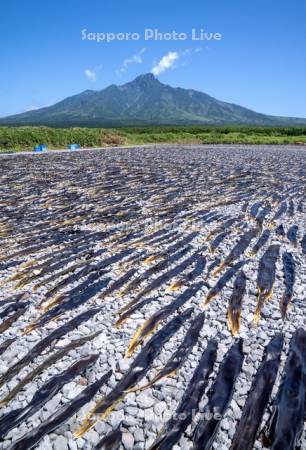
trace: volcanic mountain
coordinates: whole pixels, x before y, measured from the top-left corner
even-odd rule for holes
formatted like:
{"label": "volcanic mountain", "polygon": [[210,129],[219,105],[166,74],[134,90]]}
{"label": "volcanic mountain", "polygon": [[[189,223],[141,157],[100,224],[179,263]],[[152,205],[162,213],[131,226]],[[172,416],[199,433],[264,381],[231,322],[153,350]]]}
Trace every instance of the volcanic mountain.
{"label": "volcanic mountain", "polygon": [[132,81],[119,86],[114,84],[100,91],[92,90],[87,90],[81,93],[67,98],[51,106],[7,117],[0,119],[0,125],[42,125],[63,127],[68,126],[77,126],[100,127],[142,125],[269,125],[306,125],[306,119],[280,117],[265,115],[237,105],[220,101],[204,93],[191,89],[175,88],[160,82],[152,73],[139,76]]}

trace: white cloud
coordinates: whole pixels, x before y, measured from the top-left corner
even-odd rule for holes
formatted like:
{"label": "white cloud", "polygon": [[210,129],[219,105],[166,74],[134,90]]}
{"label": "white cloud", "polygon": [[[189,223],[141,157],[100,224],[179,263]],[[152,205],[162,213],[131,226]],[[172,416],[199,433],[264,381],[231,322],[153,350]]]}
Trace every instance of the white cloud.
{"label": "white cloud", "polygon": [[127,71],[129,65],[136,63],[137,64],[141,64],[143,61],[142,54],[147,50],[144,48],[142,48],[139,52],[131,57],[129,57],[123,60],[121,68],[119,69],[119,73],[123,73]]}
{"label": "white cloud", "polygon": [[96,72],[93,70],[89,69],[85,69],[84,74],[85,72],[85,75],[89,80],[94,82],[95,80],[96,82],[97,77]]}
{"label": "white cloud", "polygon": [[176,52],[168,52],[168,54],[162,57],[160,61],[152,68],[152,73],[156,76],[157,76],[166,70],[170,69],[175,67],[175,63],[179,58],[179,54]]}

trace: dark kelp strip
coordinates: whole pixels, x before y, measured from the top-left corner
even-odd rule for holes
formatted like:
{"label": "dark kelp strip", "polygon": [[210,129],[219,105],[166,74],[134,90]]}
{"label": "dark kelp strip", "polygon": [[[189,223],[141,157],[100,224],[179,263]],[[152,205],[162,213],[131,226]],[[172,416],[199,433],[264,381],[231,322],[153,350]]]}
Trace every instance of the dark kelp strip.
{"label": "dark kelp strip", "polygon": [[306,333],[304,329],[298,328],[294,333],[290,343],[289,353],[287,359],[284,371],[284,376],[273,405],[271,415],[263,436],[263,442],[266,447],[270,447],[274,450],[290,450],[299,448],[304,426],[305,400],[305,385],[306,363]]}
{"label": "dark kelp strip", "polygon": [[287,314],[287,309],[292,299],[295,280],[295,264],[294,259],[292,253],[284,252],[282,256],[285,287],[285,291],[282,297],[280,304],[281,314],[283,319],[285,319]]}
{"label": "dark kelp strip", "polygon": [[261,248],[266,244],[271,234],[271,232],[269,229],[265,229],[262,234],[258,240],[253,247],[251,251],[252,256],[253,255],[256,255]]}
{"label": "dark kelp strip", "polygon": [[25,313],[26,309],[27,308],[19,308],[21,309],[17,309],[17,311],[8,318],[2,322],[0,324],[0,333],[2,333],[12,326],[11,325],[19,318],[19,317]]}
{"label": "dark kelp strip", "polygon": [[263,223],[268,215],[271,213],[271,207],[268,203],[267,205],[263,207],[261,211],[260,211],[256,217],[256,222],[259,229],[260,230],[262,229],[263,225]]}
{"label": "dark kelp strip", "polygon": [[85,290],[76,296],[71,298],[69,297],[62,303],[49,310],[42,314],[39,318],[34,321],[25,329],[24,334],[28,333],[42,326],[52,320],[59,317],[61,315],[66,312],[72,311],[80,306],[81,306],[107,286],[111,279],[109,278],[103,278],[103,279],[91,285]]}
{"label": "dark kelp strip", "polygon": [[204,313],[201,313],[193,320],[185,336],[183,341],[166,364],[157,374],[152,381],[148,384],[139,388],[136,387],[134,390],[143,390],[153,385],[157,382],[169,376],[175,375],[178,370],[184,363],[188,357],[192,349],[197,342],[200,334],[200,332],[203,326],[205,317]]}
{"label": "dark kelp strip", "polygon": [[276,212],[272,218],[272,222],[273,222],[279,219],[286,213],[287,209],[287,204],[286,202],[282,202],[279,208]]}
{"label": "dark kelp strip", "polygon": [[0,307],[5,306],[12,303],[21,303],[20,301],[24,296],[23,292],[22,294],[15,295],[7,298],[5,300],[1,300],[0,303]]}
{"label": "dark kelp strip", "polygon": [[203,283],[197,283],[188,288],[173,301],[164,307],[157,311],[148,319],[141,325],[139,326],[131,340],[128,349],[126,353],[126,357],[130,356],[138,346],[142,344],[146,337],[154,332],[158,326],[160,322],[166,319],[181,307],[188,301],[203,287]]}
{"label": "dark kelp strip", "polygon": [[257,215],[259,210],[263,203],[264,202],[260,201],[255,203],[251,206],[250,210],[250,214],[249,212],[251,218],[255,219]]}
{"label": "dark kelp strip", "polygon": [[230,233],[230,231],[228,230],[217,235],[214,239],[210,245],[210,252],[213,254],[217,248],[224,240]]}
{"label": "dark kelp strip", "polygon": [[301,241],[302,252],[305,256],[306,252],[306,235],[305,233]]}
{"label": "dark kelp strip", "polygon": [[45,313],[46,312],[53,307],[64,302],[81,294],[85,291],[91,288],[95,281],[100,279],[104,275],[108,272],[102,269],[94,272],[89,275],[84,281],[80,283],[76,286],[68,291],[62,293],[55,297],[44,305],[42,309]]}
{"label": "dark kelp strip", "polygon": [[187,387],[182,399],[179,404],[172,418],[167,423],[149,450],[167,450],[171,448],[177,443],[184,432],[191,423],[194,415],[199,409],[199,403],[207,387],[209,378],[213,370],[217,354],[217,343],[214,339],[208,342],[207,347],[203,353],[201,358]]}
{"label": "dark kelp strip", "polygon": [[236,244],[232,249],[224,261],[214,273],[214,276],[218,274],[223,268],[231,264],[235,261],[243,254],[250,244],[253,238],[258,234],[258,230],[256,229],[251,229],[244,233],[240,238]]}
{"label": "dark kelp strip", "polygon": [[104,437],[93,449],[94,450],[119,450],[122,440],[122,433],[120,429],[114,430],[116,431],[111,432]]}
{"label": "dark kelp strip", "polygon": [[228,327],[231,332],[234,337],[239,333],[240,327],[240,321],[243,297],[245,293],[246,289],[246,281],[247,279],[243,270],[238,274],[238,275],[234,283],[233,290],[232,294],[230,298],[227,313],[227,321]]}
{"label": "dark kelp strip", "polygon": [[0,356],[4,353],[9,346],[18,338],[16,337],[12,338],[9,338],[4,341],[0,346]]}
{"label": "dark kelp strip", "polygon": [[213,288],[211,288],[207,295],[206,300],[205,298],[204,306],[208,305],[212,299],[216,297],[226,285],[233,277],[248,261],[239,261],[239,262],[229,269],[222,275]]}
{"label": "dark kelp strip", "polygon": [[257,281],[258,292],[257,295],[257,303],[255,312],[254,317],[254,322],[257,324],[260,318],[261,310],[264,304],[272,295],[276,272],[276,263],[279,256],[280,246],[273,244],[267,250],[260,260],[259,265]]}
{"label": "dark kelp strip", "polygon": [[103,299],[112,294],[120,289],[135,275],[136,271],[136,269],[132,268],[125,273],[111,284],[99,297],[99,298]]}
{"label": "dark kelp strip", "polygon": [[82,263],[86,266],[76,273],[74,273],[66,278],[60,281],[57,285],[47,292],[46,298],[49,298],[55,294],[59,290],[71,283],[78,281],[81,278],[89,274],[94,271],[100,271],[111,265],[120,261],[127,256],[129,256],[135,250],[131,249],[127,249],[103,260],[95,264],[86,264],[86,262]]}
{"label": "dark kelp strip", "polygon": [[[140,275],[130,282],[122,294],[126,294],[132,290],[136,288],[142,283],[150,279],[150,277],[163,270],[169,265],[174,262],[180,259],[187,253],[191,250],[192,246],[187,246],[176,253],[159,262]],[[127,309],[127,306],[121,310]]]}
{"label": "dark kelp strip", "polygon": [[199,276],[200,276],[205,269],[206,264],[206,260],[205,256],[201,255],[200,255],[195,264],[195,267],[189,272],[185,275],[182,276],[182,278],[172,283],[166,290],[166,292],[173,292],[177,290],[179,288],[187,284],[187,285],[194,280]]}
{"label": "dark kelp strip", "polygon": [[191,308],[181,314],[177,315],[155,334],[152,337],[146,344],[134,360],[126,373],[120,380],[112,391],[100,401],[96,405],[89,413],[88,416],[79,430],[75,434],[76,437],[80,437],[94,426],[98,419],[105,419],[110,413],[116,405],[126,394],[130,390],[134,388],[137,384],[146,374],[151,367],[155,358],[161,351],[164,345],[179,329],[191,316],[193,309]]}
{"label": "dark kelp strip", "polygon": [[275,230],[275,232],[277,236],[283,237],[285,236],[285,232],[283,224],[280,224]]}
{"label": "dark kelp strip", "polygon": [[35,345],[31,349],[25,356],[13,365],[1,376],[0,381],[0,387],[2,386],[14,377],[18,372],[35,358],[41,354],[52,342],[59,339],[66,334],[76,328],[82,323],[88,320],[96,315],[101,310],[98,308],[94,309],[91,309],[80,314],[68,322],[61,326],[56,329],[46,337],[42,339]]}
{"label": "dark kelp strip", "polygon": [[159,288],[168,282],[173,278],[179,276],[181,272],[182,272],[190,265],[194,263],[198,256],[198,252],[196,252],[184,260],[178,265],[172,269],[153,280],[150,284],[141,291],[134,300],[126,306],[130,306],[132,302],[136,303],[144,296],[149,294],[153,291]]}
{"label": "dark kelp strip", "polygon": [[[118,313],[120,314],[126,311],[136,304],[140,301],[142,297],[150,293],[154,290],[157,289],[164,284],[168,282],[171,278],[176,276],[180,274],[184,270],[193,262],[196,256],[197,255],[193,254],[184,260],[172,269],[164,273],[156,278],[151,282],[132,300],[126,305],[119,309]],[[189,248],[187,251],[191,250]]]}
{"label": "dark kelp strip", "polygon": [[17,311],[22,308],[24,311],[29,304],[29,302],[17,302],[15,303],[11,303],[5,308],[0,312],[0,319],[2,319],[9,315],[13,312]]}
{"label": "dark kelp strip", "polygon": [[9,447],[10,450],[29,450],[36,446],[45,435],[52,432],[71,417],[81,408],[92,399],[102,386],[108,381],[112,374],[111,370],[98,380],[87,387],[69,403],[63,406],[48,419],[39,426],[28,433]]}
{"label": "dark kelp strip", "polygon": [[98,359],[98,355],[90,355],[72,364],[69,368],[48,380],[34,395],[32,399],[26,407],[13,410],[1,417],[0,422],[0,438],[2,438],[12,429],[18,426],[22,422],[39,410],[44,404],[60,391],[63,386],[68,383],[95,363]]}
{"label": "dark kelp strip", "polygon": [[42,363],[35,368],[30,372],[6,395],[0,402],[0,406],[4,405],[14,398],[19,391],[47,368],[67,354],[71,350],[76,348],[93,339],[100,334],[101,331],[97,331],[96,333],[71,341],[70,343],[56,352],[50,356]]}
{"label": "dark kelp strip", "polygon": [[200,421],[195,429],[193,439],[193,450],[207,450],[211,448],[216,434],[219,428],[222,419],[227,409],[232,398],[235,382],[241,370],[244,358],[242,347],[242,339],[233,344],[225,356],[212,387],[208,394],[208,401],[204,409],[205,416],[210,415],[211,419],[205,418]]}
{"label": "dark kelp strip", "polygon": [[297,245],[297,240],[298,226],[296,225],[294,225],[290,227],[287,233],[287,237],[290,242],[296,247]]}
{"label": "dark kelp strip", "polygon": [[242,413],[240,421],[235,433],[233,441],[231,446],[231,450],[252,450],[254,445],[258,430],[262,420],[264,412],[269,402],[278,371],[280,362],[280,358],[284,339],[281,334],[273,338],[266,347],[262,363],[255,376],[245,404]]}

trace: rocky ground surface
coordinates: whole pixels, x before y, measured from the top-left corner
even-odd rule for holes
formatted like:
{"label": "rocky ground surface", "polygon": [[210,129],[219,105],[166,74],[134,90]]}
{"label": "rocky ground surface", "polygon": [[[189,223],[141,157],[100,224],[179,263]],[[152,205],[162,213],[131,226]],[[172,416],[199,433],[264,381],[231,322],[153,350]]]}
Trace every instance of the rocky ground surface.
{"label": "rocky ground surface", "polygon": [[[83,407],[44,436],[36,448],[61,450],[93,449],[105,435],[119,427],[123,433],[120,449],[149,449],[178,405],[209,339],[216,338],[218,345],[217,358],[209,383],[210,387],[229,348],[240,337],[243,341],[244,362],[234,386],[233,395],[222,419],[211,448],[221,450],[229,449],[255,374],[261,363],[265,347],[276,334],[283,333],[285,342],[271,400],[276,396],[282,377],[290,340],[296,328],[305,326],[305,219],[305,189],[306,173],[305,150],[297,147],[159,146],[145,149],[110,149],[74,153],[1,156],[0,217],[0,312],[2,322],[0,336],[0,400],[47,358],[73,341],[100,331],[97,335],[46,367],[0,408],[0,422],[10,411],[27,406],[36,392],[50,379],[86,355],[98,354],[98,358],[94,365],[67,383],[37,411],[1,437],[0,448],[6,449],[44,422],[62,406],[69,403],[84,389],[112,368],[113,372],[108,381]],[[80,437],[74,435],[96,403],[112,390],[127,372],[141,346],[127,357],[126,352],[137,329],[158,310],[171,303],[189,287],[200,282],[204,283],[182,307],[159,322],[155,334],[177,314],[193,305],[192,319],[205,310],[205,320],[198,339],[175,374],[142,391],[127,393],[104,419],[99,417],[93,428]],[[220,277],[238,261],[247,261],[243,267],[247,280],[242,302],[239,334],[234,337],[227,324],[227,312],[236,274],[204,308],[205,299]],[[254,320],[257,298],[260,261],[270,245],[279,245],[271,298],[264,303],[257,326]],[[22,360],[36,344],[73,318],[93,307],[99,309],[95,315],[53,341],[8,380],[3,379],[10,367]],[[171,357],[182,341],[191,321],[187,321],[162,347],[139,385],[149,383]],[[283,258],[285,251],[293,256],[295,277],[286,318],[282,318],[280,305],[285,289]],[[209,267],[218,260],[223,261],[247,231],[254,228],[258,231],[247,247],[217,273]],[[199,415],[196,414],[174,448],[190,449]],[[141,303],[121,326],[115,326],[119,310],[138,296]],[[205,269],[193,278],[187,276],[200,256],[205,257]],[[251,250],[264,230],[269,230],[269,238],[255,255]],[[7,305],[25,302],[21,315],[12,318],[14,311],[7,311]],[[131,269],[136,269],[122,286],[109,288]],[[60,294],[65,294],[57,303],[69,307],[53,311],[56,305],[48,303]],[[194,253],[196,259],[180,271],[179,264]],[[147,293],[142,290],[163,275],[159,284]],[[104,262],[101,267],[86,273],[86,267]],[[264,448],[259,433],[253,448]],[[201,411],[207,402],[208,388],[200,402]],[[269,417],[268,407],[260,426],[260,431]],[[186,247],[184,256],[170,257]],[[215,238],[221,235],[214,250],[211,246]],[[284,234],[275,232],[282,223]],[[73,299],[83,299],[75,307]],[[120,254],[116,261],[106,260]],[[95,284],[105,279],[105,286]],[[260,212],[267,207],[261,221]],[[135,286],[128,286],[132,280],[136,280]],[[172,284],[181,280],[180,287]],[[236,220],[227,227],[229,219]]]}

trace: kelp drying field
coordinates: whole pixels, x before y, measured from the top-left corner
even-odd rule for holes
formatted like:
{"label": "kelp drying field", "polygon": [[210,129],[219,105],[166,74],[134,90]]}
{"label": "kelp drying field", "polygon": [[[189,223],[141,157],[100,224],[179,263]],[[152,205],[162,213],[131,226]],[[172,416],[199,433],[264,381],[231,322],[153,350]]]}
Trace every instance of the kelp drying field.
{"label": "kelp drying field", "polygon": [[304,427],[306,390],[305,260],[306,254],[306,174],[305,149],[297,147],[242,147],[158,146],[147,148],[1,156],[0,220],[0,448],[14,450],[32,449],[195,449],[242,450],[267,448],[284,449],[306,448]]}

